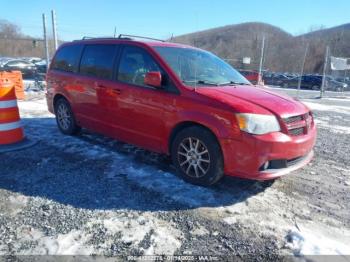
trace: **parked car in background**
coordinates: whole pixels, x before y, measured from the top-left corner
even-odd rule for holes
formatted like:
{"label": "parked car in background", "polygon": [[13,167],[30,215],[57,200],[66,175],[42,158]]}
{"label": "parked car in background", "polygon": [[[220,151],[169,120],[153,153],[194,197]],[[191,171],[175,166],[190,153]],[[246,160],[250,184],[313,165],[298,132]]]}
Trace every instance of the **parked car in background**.
{"label": "parked car in background", "polygon": [[[319,90],[321,86],[322,82],[322,79],[320,79],[314,76],[308,75],[303,75],[301,78],[301,87],[302,89]],[[297,88],[298,86],[299,81],[300,77],[294,77],[296,78],[287,79],[283,81],[282,80],[281,86],[285,88]]]}
{"label": "parked car in background", "polygon": [[[326,76],[325,81],[325,90],[336,91],[345,91],[348,86],[349,85],[343,82],[337,81],[334,77],[330,76]],[[322,84],[322,80],[323,76],[321,75],[315,75],[314,77],[318,78],[321,82]]]}
{"label": "parked car in background", "polygon": [[[301,86],[299,86],[303,89],[316,90],[320,90],[322,85],[322,80],[323,76],[321,75],[303,75],[301,78]],[[347,88],[348,85],[344,83],[335,80],[331,77],[330,76],[326,76],[325,83],[325,90],[336,91],[342,91]],[[299,81],[300,77],[296,77],[291,79],[283,81],[282,86],[282,87],[287,88],[297,88],[298,86]]]}
{"label": "parked car in background", "polygon": [[21,71],[22,73],[23,80],[24,79],[33,79],[35,76],[36,72],[36,68],[35,64],[32,63],[24,60],[14,59],[10,59],[1,64],[0,69],[0,70],[9,71],[16,71],[14,70]]}
{"label": "parked car in background", "polygon": [[13,58],[5,57],[0,57],[0,69],[1,69],[3,65],[7,63],[8,61],[13,60]]}
{"label": "parked car in background", "polygon": [[259,79],[259,73],[255,71],[249,70],[239,70],[240,73],[249,81],[253,84],[256,85],[258,83]]}
{"label": "parked car in background", "polygon": [[120,37],[113,39],[89,39],[62,44],[55,54],[47,74],[47,102],[49,111],[55,114],[59,130],[66,135],[75,135],[83,127],[113,138],[153,151],[170,155],[178,174],[187,181],[195,184],[208,186],[217,182],[224,174],[258,180],[274,179],[306,165],[313,158],[313,148],[316,138],[316,129],[312,113],[303,103],[265,88],[254,86],[232,67],[212,53],[181,44],[162,42],[146,42]]}
{"label": "parked car in background", "polygon": [[41,60],[41,61],[35,63],[36,68],[38,73],[46,74],[47,70],[47,65],[45,60]]}
{"label": "parked car in background", "polygon": [[263,80],[265,85],[272,85],[281,86],[283,82],[288,80],[292,78],[284,74],[276,73],[267,73],[263,75]]}
{"label": "parked car in background", "polygon": [[19,59],[27,61],[34,64],[38,62],[43,61],[43,59],[38,57],[21,57],[23,58],[19,58]]}

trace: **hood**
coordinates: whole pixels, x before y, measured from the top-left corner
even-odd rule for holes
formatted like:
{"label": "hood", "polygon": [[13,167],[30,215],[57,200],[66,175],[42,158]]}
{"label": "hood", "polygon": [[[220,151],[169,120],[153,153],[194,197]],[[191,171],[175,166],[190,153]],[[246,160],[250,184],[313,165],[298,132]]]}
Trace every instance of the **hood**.
{"label": "hood", "polygon": [[[310,110],[302,103],[286,95],[278,93],[266,88],[257,86],[238,85],[236,86],[213,86],[196,88],[196,92],[223,102],[229,105],[239,112],[252,112],[257,113],[257,107],[263,108],[279,116],[284,117],[303,114]],[[249,102],[248,107],[246,102]]]}

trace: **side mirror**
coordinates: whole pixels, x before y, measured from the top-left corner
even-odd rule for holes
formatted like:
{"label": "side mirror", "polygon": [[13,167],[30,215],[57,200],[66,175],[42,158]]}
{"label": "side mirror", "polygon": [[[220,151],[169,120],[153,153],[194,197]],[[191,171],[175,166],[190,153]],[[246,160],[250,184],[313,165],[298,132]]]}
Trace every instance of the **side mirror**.
{"label": "side mirror", "polygon": [[152,86],[156,88],[161,88],[162,76],[160,72],[156,71],[152,71],[147,73],[146,74],[144,80],[144,84],[147,85]]}

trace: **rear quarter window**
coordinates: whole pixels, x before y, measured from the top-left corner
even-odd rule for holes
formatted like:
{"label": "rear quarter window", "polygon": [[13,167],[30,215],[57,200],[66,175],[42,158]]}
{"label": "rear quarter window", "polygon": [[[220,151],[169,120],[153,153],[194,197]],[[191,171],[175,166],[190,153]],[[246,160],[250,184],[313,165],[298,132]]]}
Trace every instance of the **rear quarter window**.
{"label": "rear quarter window", "polygon": [[67,72],[76,72],[78,71],[78,67],[80,55],[83,47],[82,45],[70,45],[62,47],[58,50],[52,63],[51,68],[52,69]]}

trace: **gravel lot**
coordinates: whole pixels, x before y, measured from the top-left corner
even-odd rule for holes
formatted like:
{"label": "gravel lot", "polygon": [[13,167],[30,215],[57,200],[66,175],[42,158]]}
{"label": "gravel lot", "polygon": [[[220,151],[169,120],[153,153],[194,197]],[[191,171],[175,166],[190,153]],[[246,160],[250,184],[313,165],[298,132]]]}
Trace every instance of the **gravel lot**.
{"label": "gravel lot", "polygon": [[168,157],[152,153],[84,130],[80,136],[75,137],[63,136],[57,129],[54,118],[47,110],[42,94],[32,95],[29,101],[19,103],[27,137],[38,142],[35,146],[25,150],[0,154],[1,163],[0,176],[0,255],[117,255],[213,255],[222,256],[220,260],[235,255],[243,259],[275,261],[288,254],[300,255],[323,254],[350,254],[350,138],[350,98],[310,99],[308,94],[303,101],[313,109],[318,127],[318,138],[315,150],[315,159],[306,167],[273,182],[258,182],[226,177],[217,185],[211,188],[202,188],[185,183],[175,175]]}

